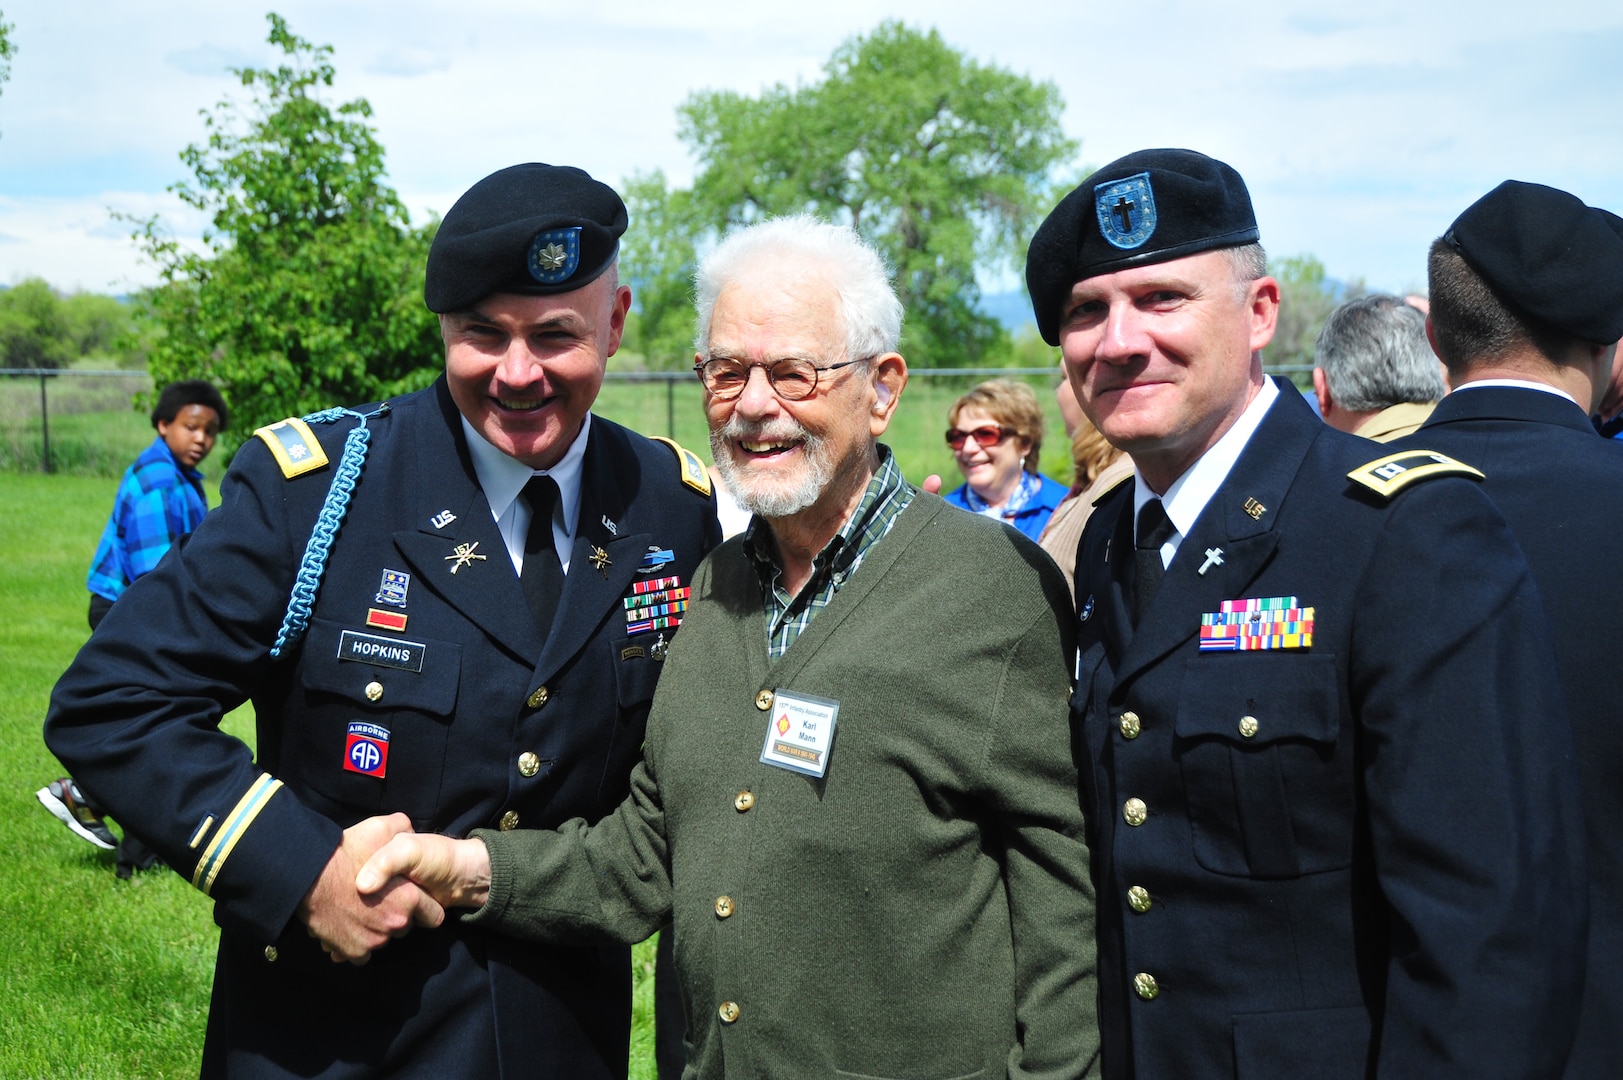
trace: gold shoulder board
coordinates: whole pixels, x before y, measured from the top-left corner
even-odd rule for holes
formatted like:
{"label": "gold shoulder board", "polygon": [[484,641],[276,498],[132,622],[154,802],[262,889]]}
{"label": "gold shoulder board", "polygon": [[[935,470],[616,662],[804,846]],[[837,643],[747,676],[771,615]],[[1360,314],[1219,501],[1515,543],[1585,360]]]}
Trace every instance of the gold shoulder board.
{"label": "gold shoulder board", "polygon": [[711,495],[712,487],[711,481],[703,460],[671,439],[659,436],[651,436],[654,440],[668,445],[676,454],[683,483],[707,498]]}
{"label": "gold shoulder board", "polygon": [[1388,455],[1370,462],[1347,474],[1349,478],[1385,497],[1389,498],[1412,483],[1435,476],[1454,475],[1485,479],[1484,474],[1475,468],[1434,451],[1415,449]]}
{"label": "gold shoulder board", "polygon": [[328,459],[310,427],[301,419],[295,417],[256,429],[255,435],[265,442],[280,466],[285,478],[289,479],[322,468],[328,464]]}

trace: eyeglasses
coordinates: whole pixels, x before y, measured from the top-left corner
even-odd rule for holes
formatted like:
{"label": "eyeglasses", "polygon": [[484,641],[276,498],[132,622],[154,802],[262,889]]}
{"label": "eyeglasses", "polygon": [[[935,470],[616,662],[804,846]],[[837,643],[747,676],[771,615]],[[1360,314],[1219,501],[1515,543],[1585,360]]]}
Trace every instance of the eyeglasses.
{"label": "eyeglasses", "polygon": [[817,388],[819,373],[836,370],[864,362],[873,358],[846,361],[819,367],[809,360],[797,358],[786,358],[773,361],[748,363],[729,357],[714,357],[693,366],[705,389],[714,399],[726,401],[740,396],[747,384],[751,370],[758,367],[763,370],[772,389],[782,399],[792,401],[802,400],[812,395]]}
{"label": "eyeglasses", "polygon": [[946,433],[946,442],[955,451],[961,449],[967,439],[972,439],[981,448],[999,445],[1017,432],[1014,429],[996,425],[987,425],[966,431],[951,427]]}

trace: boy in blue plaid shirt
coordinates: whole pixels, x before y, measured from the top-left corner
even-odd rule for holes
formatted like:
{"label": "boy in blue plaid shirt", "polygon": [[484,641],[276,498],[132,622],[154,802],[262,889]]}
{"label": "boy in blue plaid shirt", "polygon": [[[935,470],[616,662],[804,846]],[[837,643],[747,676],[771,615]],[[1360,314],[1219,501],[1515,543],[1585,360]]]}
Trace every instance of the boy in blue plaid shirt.
{"label": "boy in blue plaid shirt", "polygon": [[[131,582],[153,569],[172,545],[200,524],[207,510],[199,464],[213,449],[219,432],[227,426],[228,410],[218,390],[205,380],[173,382],[162,391],[150,418],[159,435],[124,473],[86,581],[90,594],[88,620],[92,631]],[[127,835],[119,844],[98,812],[71,778],[63,777],[36,792],[39,801],[77,835],[104,849],[119,847],[118,874],[127,878],[132,867],[147,868],[154,860],[139,841]]]}

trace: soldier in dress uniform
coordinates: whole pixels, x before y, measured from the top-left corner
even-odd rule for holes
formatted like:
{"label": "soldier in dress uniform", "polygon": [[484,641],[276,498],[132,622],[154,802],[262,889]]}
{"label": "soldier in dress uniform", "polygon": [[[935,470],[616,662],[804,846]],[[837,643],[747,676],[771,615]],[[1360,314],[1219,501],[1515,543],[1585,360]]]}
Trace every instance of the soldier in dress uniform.
{"label": "soldier in dress uniform", "polygon": [[1623,589],[1623,563],[1609,547],[1623,532],[1623,444],[1597,436],[1589,420],[1611,388],[1617,338],[1623,334],[1623,219],[1553,187],[1507,180],[1467,209],[1429,251],[1430,335],[1455,387],[1418,432],[1400,444],[1442,451],[1484,471],[1483,487],[1508,520],[1524,550],[1549,614],[1562,681],[1570,709],[1585,811],[1591,920],[1586,978],[1577,1039],[1564,1076],[1601,1079],[1623,1076],[1623,967],[1623,833],[1623,669],[1616,657],[1615,610]]}
{"label": "soldier in dress uniform", "polygon": [[[169,864],[212,899],[221,937],[202,1071],[205,1076],[346,1077],[394,1075],[623,1077],[626,1071],[630,975],[624,947],[538,947],[459,926],[390,943],[430,901],[405,884],[364,902],[353,887],[357,867],[394,831],[540,828],[605,814],[626,794],[658,672],[683,616],[691,572],[720,535],[702,461],[589,414],[631,303],[615,267],[627,213],[617,194],[578,169],[527,163],[482,179],[447,214],[430,249],[424,298],[441,322],[447,370],[430,388],[385,402],[282,421],[242,447],[222,485],[222,504],[179,551],[130,589],[57,685],[46,727],[50,748]],[[217,728],[223,714],[250,698],[256,710],[257,752]]]}
{"label": "soldier in dress uniform", "polygon": [[1107,1077],[1557,1076],[1572,1038],[1582,980],[1584,927],[1582,833],[1567,721],[1541,605],[1522,554],[1470,468],[1428,450],[1372,457],[1372,444],[1321,424],[1294,389],[1263,377],[1259,352],[1274,333],[1280,289],[1266,271],[1248,192],[1235,169],[1189,150],[1143,150],[1103,167],[1057,206],[1031,241],[1026,274],[1041,334],[1061,350],[1075,394],[1098,429],[1133,458],[1134,476],[1099,503],[1080,544],[1076,574],[1080,659],[1072,705],[1083,757],[1082,785],[1099,905],[1100,1012]]}

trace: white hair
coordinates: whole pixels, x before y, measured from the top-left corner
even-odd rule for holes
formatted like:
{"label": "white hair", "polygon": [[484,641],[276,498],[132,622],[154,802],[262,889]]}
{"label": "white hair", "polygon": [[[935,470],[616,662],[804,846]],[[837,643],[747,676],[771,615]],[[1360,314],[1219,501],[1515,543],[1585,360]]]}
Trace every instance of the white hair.
{"label": "white hair", "polygon": [[838,294],[847,359],[865,359],[897,350],[904,310],[892,287],[884,258],[851,228],[824,222],[808,214],[773,219],[736,229],[701,260],[695,275],[696,334],[695,351],[707,355],[713,311],[718,297],[729,286],[769,274],[776,265],[801,267],[811,263],[824,272]]}

